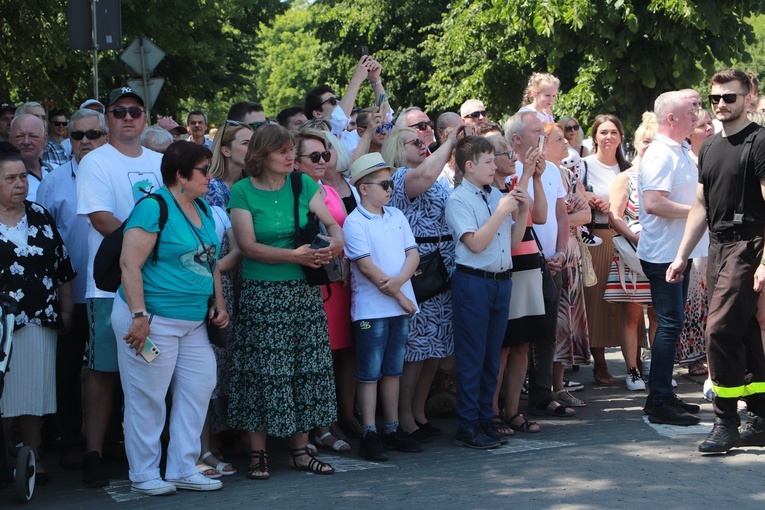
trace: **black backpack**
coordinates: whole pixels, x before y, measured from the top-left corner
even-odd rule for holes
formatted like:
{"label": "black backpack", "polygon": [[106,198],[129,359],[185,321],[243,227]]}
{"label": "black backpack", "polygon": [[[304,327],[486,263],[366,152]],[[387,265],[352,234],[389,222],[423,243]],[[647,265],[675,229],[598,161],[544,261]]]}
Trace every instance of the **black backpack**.
{"label": "black backpack", "polygon": [[[95,284],[98,289],[109,292],[116,292],[121,283],[121,276],[120,259],[126,221],[122,225],[104,238],[95,256],[93,270]],[[165,200],[160,194],[149,194],[138,201],[136,205],[142,201],[151,198],[157,201],[159,208],[159,230],[152,253],[151,261],[152,265],[156,265],[158,256],[159,239],[168,218],[168,208]]]}

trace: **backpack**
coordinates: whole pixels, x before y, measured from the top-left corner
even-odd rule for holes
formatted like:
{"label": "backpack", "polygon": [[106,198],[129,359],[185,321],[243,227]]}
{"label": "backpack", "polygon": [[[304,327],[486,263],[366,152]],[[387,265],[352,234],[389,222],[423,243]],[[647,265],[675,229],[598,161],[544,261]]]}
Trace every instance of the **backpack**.
{"label": "backpack", "polygon": [[[124,235],[124,231],[127,219],[123,224],[104,238],[99,247],[94,260],[93,273],[96,287],[103,291],[116,292],[121,283],[121,276],[120,259]],[[158,244],[161,233],[167,221],[168,215],[167,203],[161,195],[152,193],[142,198],[137,202],[136,206],[142,201],[150,198],[156,200],[159,206],[159,230],[151,256],[151,264],[156,266],[158,255]]]}

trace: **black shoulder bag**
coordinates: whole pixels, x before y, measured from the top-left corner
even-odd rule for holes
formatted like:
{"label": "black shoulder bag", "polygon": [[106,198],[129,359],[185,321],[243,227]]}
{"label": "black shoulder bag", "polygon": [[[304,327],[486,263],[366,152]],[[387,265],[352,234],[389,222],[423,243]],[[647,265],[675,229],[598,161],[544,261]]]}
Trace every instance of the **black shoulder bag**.
{"label": "black shoulder bag", "polygon": [[[451,280],[440,250],[440,244],[442,239],[445,217],[445,212],[442,216],[441,225],[436,248],[434,251],[420,257],[420,261],[411,279],[416,300],[418,304],[423,302],[451,288]],[[421,238],[416,238],[417,243],[426,242]]]}

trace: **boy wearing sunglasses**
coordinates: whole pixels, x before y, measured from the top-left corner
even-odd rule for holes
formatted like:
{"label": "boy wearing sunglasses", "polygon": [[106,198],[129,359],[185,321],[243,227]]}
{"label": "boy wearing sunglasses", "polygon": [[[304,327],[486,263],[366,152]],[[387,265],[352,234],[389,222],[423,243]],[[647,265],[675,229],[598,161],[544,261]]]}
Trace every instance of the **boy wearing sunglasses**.
{"label": "boy wearing sunglasses", "polygon": [[[385,162],[379,153],[368,153],[359,158],[352,164],[350,184],[356,186],[362,202],[346,219],[343,228],[346,239],[345,253],[351,262],[351,289],[352,295],[351,314],[356,342],[356,377],[358,381],[357,392],[364,432],[359,453],[361,457],[371,461],[388,461],[385,449],[409,452],[421,452],[419,444],[399,427],[398,412],[399,382],[403,369],[405,348],[409,330],[410,316],[419,311],[410,279],[419,264],[417,245],[408,221],[400,210],[388,206],[393,186],[390,173],[395,170]],[[376,401],[379,381],[385,425],[383,435],[378,435],[375,420]]]}

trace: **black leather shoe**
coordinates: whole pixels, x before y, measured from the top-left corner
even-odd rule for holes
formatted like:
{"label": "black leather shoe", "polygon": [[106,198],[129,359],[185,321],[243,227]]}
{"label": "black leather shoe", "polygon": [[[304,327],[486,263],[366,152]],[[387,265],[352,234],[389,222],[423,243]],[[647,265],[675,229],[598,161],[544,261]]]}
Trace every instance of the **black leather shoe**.
{"label": "black leather shoe", "polygon": [[388,460],[388,456],[377,433],[369,431],[362,439],[359,450],[359,455],[366,460],[378,462]]}
{"label": "black leather shoe", "polygon": [[417,453],[422,451],[422,449],[418,441],[417,441],[404,432],[400,427],[397,430],[391,433],[385,434],[382,437],[382,444],[386,450],[393,450],[410,453]]}
{"label": "black leather shoe", "polygon": [[83,474],[83,484],[89,488],[99,488],[109,485],[109,481],[105,474],[105,468],[103,460],[97,451],[92,451],[85,454],[82,464]]}
{"label": "black leather shoe", "polygon": [[488,422],[481,425],[481,429],[483,433],[493,440],[498,441],[502,446],[509,443],[508,437],[502,435],[496,430],[491,422]]}
{"label": "black leather shoe", "polygon": [[478,426],[474,426],[469,429],[463,430],[458,430],[455,436],[455,444],[459,446],[464,446],[476,449],[490,449],[500,446],[500,442],[488,436]]}
{"label": "black leather shoe", "polygon": [[714,421],[713,427],[707,438],[699,445],[699,451],[703,453],[709,453],[722,454],[726,453],[732,448],[741,445],[741,438],[738,429],[738,424],[733,420],[716,417]]}
{"label": "black leather shoe", "polygon": [[740,427],[739,432],[742,446],[750,446],[765,447],[765,418],[756,415],[750,412],[747,421]]}
{"label": "black leather shoe", "polygon": [[[674,395],[673,399],[676,405],[682,408],[686,412],[692,414],[697,414],[700,410],[700,406],[693,404],[687,403],[675,395]],[[644,413],[650,415],[653,408],[653,404],[652,397],[649,395],[646,399],[646,401],[643,409]]]}
{"label": "black leather shoe", "polygon": [[663,404],[653,404],[648,419],[651,423],[684,426],[696,425],[700,422],[699,418],[685,411],[674,399]]}

